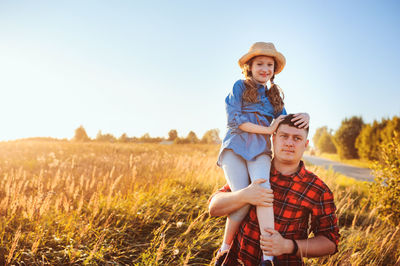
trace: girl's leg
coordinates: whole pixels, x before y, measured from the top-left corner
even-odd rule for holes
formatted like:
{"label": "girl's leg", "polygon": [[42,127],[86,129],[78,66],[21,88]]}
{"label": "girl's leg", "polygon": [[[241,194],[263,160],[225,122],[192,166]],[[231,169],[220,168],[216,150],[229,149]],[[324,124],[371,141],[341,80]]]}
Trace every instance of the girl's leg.
{"label": "girl's leg", "polygon": [[[269,180],[271,163],[271,158],[267,155],[263,154],[258,156],[257,156],[255,161],[247,161],[247,165],[251,181],[253,182],[257,179],[262,178],[268,181],[260,185],[266,188],[271,188]],[[273,207],[267,207],[257,206],[257,216],[259,224],[261,234],[265,234],[264,228],[270,228],[274,229],[274,218]],[[273,260],[273,256],[267,256],[263,255],[263,260]]]}
{"label": "girl's leg", "polygon": [[[221,160],[222,167],[227,181],[232,191],[236,191],[246,187],[250,184],[246,161],[240,156],[235,153],[231,150],[225,150],[222,155]],[[250,205],[246,205],[240,209],[230,214],[227,218],[224,236],[224,241],[220,251],[228,250],[233,240],[234,236],[238,229],[241,222],[248,212]]]}

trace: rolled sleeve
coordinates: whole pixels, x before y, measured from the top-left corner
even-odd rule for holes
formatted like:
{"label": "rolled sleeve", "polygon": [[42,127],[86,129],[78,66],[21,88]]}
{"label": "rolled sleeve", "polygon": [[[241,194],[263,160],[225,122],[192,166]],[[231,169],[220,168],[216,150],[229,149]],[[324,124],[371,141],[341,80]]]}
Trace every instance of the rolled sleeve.
{"label": "rolled sleeve", "polygon": [[233,133],[240,133],[241,131],[239,128],[240,125],[246,122],[249,122],[249,118],[243,114],[242,109],[242,98],[243,92],[245,88],[243,81],[239,80],[234,85],[232,90],[226,98],[225,100],[226,106],[226,110],[228,123],[228,128],[232,130]]}
{"label": "rolled sleeve", "polygon": [[315,236],[322,235],[326,237],[333,242],[336,246],[336,252],[338,245],[340,236],[339,231],[338,224],[337,226],[336,207],[334,201],[332,192],[329,190],[324,192],[321,196],[320,204],[315,208],[313,210],[312,224],[314,224],[313,231]]}
{"label": "rolled sleeve", "polygon": [[208,203],[210,203],[212,198],[217,194],[223,192],[231,192],[231,190],[228,184],[225,184],[224,186],[219,189],[210,196],[208,200]]}

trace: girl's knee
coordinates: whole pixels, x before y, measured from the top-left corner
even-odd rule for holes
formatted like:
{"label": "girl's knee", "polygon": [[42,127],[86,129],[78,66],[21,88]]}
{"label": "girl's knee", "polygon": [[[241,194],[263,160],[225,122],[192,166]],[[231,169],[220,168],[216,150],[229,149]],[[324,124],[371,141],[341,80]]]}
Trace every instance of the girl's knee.
{"label": "girl's knee", "polygon": [[263,183],[259,184],[264,188],[271,189],[271,186],[268,178],[267,181]]}

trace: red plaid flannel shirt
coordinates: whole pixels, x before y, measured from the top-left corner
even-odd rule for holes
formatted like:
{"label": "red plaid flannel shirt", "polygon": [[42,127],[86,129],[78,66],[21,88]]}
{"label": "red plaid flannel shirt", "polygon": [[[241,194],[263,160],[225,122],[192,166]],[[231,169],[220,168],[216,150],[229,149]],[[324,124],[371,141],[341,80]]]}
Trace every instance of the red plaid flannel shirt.
{"label": "red plaid flannel shirt", "polygon": [[[335,213],[336,209],[332,193],[328,187],[324,182],[311,172],[305,169],[303,162],[301,160],[299,171],[290,176],[283,175],[273,168],[271,170],[270,181],[274,196],[274,210],[275,228],[284,238],[291,239],[307,239],[310,232],[313,232],[315,236],[322,235],[326,237],[336,244],[336,248],[340,237]],[[259,265],[262,256],[262,252],[259,245],[260,233],[255,206],[252,206],[248,214],[243,220],[237,233],[223,265]],[[302,265],[303,263],[300,257],[285,254],[274,258],[275,265]],[[230,192],[230,187],[226,185],[217,192]]]}

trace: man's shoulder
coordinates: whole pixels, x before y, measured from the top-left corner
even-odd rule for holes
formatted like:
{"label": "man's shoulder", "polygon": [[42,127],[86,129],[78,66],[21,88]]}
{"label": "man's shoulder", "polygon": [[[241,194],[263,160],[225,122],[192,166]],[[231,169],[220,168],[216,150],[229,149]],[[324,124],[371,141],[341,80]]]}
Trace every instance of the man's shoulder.
{"label": "man's shoulder", "polygon": [[314,187],[318,188],[321,192],[325,192],[332,193],[329,187],[321,178],[311,171],[307,169],[304,166],[303,170],[305,171],[301,174],[303,175],[302,181],[305,182],[312,184]]}

